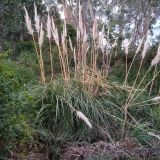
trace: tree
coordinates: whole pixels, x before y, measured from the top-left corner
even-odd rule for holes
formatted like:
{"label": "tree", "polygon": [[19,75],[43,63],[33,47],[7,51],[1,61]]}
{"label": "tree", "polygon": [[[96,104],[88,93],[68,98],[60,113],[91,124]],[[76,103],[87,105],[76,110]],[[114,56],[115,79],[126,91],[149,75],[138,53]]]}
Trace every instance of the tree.
{"label": "tree", "polygon": [[[1,32],[0,33],[0,46],[1,50],[3,49],[3,45],[4,41],[9,41],[12,45],[13,49],[15,49],[15,45],[17,41],[23,40],[24,36],[24,34],[26,31],[26,29],[24,19],[24,8],[22,7],[26,6],[30,13],[33,13],[33,7],[34,1],[32,0],[1,0],[0,9],[0,28]],[[42,12],[44,7],[41,0],[36,0],[36,4],[38,5],[39,12],[40,10],[42,14]]]}
{"label": "tree", "polygon": [[[111,34],[116,36],[119,40],[119,46],[121,46],[122,42],[123,39],[128,38],[132,38],[132,43],[135,44],[143,37],[147,35],[148,30],[149,30],[151,35],[153,30],[153,26],[157,21],[160,15],[160,0],[107,0],[103,1],[91,0],[85,1],[87,0],[57,0],[56,4],[66,4],[70,7],[72,7],[72,11],[74,14],[74,19],[78,20],[78,9],[79,1],[82,6],[83,10],[82,13],[83,18],[87,24],[88,25],[93,25],[93,20],[95,16],[95,14],[98,19],[98,24],[103,24],[107,31],[107,28],[110,28]],[[52,4],[53,0],[47,0],[51,2]]]}

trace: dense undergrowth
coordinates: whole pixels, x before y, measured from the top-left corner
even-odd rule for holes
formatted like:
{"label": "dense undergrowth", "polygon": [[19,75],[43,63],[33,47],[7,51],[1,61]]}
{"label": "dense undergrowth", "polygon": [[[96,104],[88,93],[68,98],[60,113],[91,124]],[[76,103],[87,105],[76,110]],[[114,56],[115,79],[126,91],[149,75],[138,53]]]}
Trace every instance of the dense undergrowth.
{"label": "dense undergrowth", "polygon": [[[69,142],[87,142],[91,144],[101,140],[108,142],[113,144],[121,140],[122,127],[124,121],[123,117],[124,117],[123,107],[126,99],[129,93],[129,87],[125,88],[117,81],[106,81],[104,77],[99,75],[98,80],[94,82],[93,88],[89,89],[87,83],[85,84],[76,79],[72,79],[66,87],[62,77],[57,76],[54,81],[45,85],[39,83],[36,77],[37,75],[29,68],[21,64],[16,64],[16,61],[6,60],[2,60],[1,63],[1,125],[1,154],[11,150],[19,144],[24,145],[32,145],[35,143],[44,144],[53,159],[58,158],[63,145]],[[134,105],[129,111],[131,116],[128,122],[128,126],[126,132],[126,137],[136,139],[143,145],[152,147],[153,143],[155,143],[154,139],[155,138],[148,134],[149,131],[159,130],[159,124],[160,120],[159,113],[159,106],[152,105],[151,102]],[[80,111],[86,115],[93,125],[93,129],[88,129],[84,122],[77,118],[76,114],[76,110]],[[148,93],[144,94],[136,101],[141,102],[147,100]]]}

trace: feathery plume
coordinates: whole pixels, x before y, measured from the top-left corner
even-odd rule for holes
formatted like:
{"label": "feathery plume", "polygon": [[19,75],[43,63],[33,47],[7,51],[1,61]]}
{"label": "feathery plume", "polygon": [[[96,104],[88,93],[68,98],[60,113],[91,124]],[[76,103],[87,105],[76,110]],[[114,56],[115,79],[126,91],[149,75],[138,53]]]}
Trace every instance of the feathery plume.
{"label": "feathery plume", "polygon": [[98,41],[98,47],[102,50],[103,54],[106,50],[107,41],[106,40],[104,30],[104,25],[101,32],[99,32]]}
{"label": "feathery plume", "polygon": [[118,38],[116,38],[112,46],[113,49],[115,46],[117,46],[117,42]]}
{"label": "feathery plume", "polygon": [[62,34],[61,36],[62,46],[62,47],[65,52],[67,52],[66,43],[66,31],[65,27],[66,28],[64,23]]}
{"label": "feathery plume", "polygon": [[98,19],[94,18],[93,31],[93,39],[95,40],[97,37],[97,20]]}
{"label": "feathery plume", "polygon": [[156,56],[154,58],[151,63],[151,66],[153,66],[157,65],[160,61],[160,43],[158,49]]}
{"label": "feathery plume", "polygon": [[143,50],[142,54],[142,58],[143,60],[145,56],[149,47],[149,44],[148,39],[146,39]]}
{"label": "feathery plume", "polygon": [[51,37],[51,19],[49,14],[48,13],[47,24],[47,37],[50,41]]}
{"label": "feathery plume", "polygon": [[51,29],[52,35],[54,39],[57,46],[59,46],[59,36],[58,31],[55,25],[53,17],[51,21],[52,25],[52,28]]}
{"label": "feathery plume", "polygon": [[125,39],[124,43],[123,46],[124,44],[125,54],[128,55],[129,51],[129,47],[131,43],[132,42],[128,39]]}
{"label": "feathery plume", "polygon": [[92,126],[87,117],[80,111],[76,111],[77,116],[85,122],[88,126],[88,127],[92,129]]}
{"label": "feathery plume", "polygon": [[70,36],[69,38],[69,42],[71,50],[73,51],[73,46]]}
{"label": "feathery plume", "polygon": [[64,36],[67,37],[67,31],[66,20],[64,18],[64,23],[63,28]]}
{"label": "feathery plume", "polygon": [[160,101],[160,96],[158,96],[151,99],[151,100],[155,102],[156,102]]}
{"label": "feathery plume", "polygon": [[148,134],[159,139],[160,141],[160,136],[155,134],[151,132],[148,132]]}
{"label": "feathery plume", "polygon": [[25,18],[26,26],[30,34],[33,35],[33,30],[30,18],[29,17],[27,9],[24,7],[25,13]]}
{"label": "feathery plume", "polygon": [[77,43],[80,39],[80,31],[78,27],[77,27],[76,31],[77,29]]}
{"label": "feathery plume", "polygon": [[37,32],[39,33],[40,29],[40,18],[37,13],[37,7],[34,1],[34,13],[35,27]]}
{"label": "feathery plume", "polygon": [[35,23],[36,21],[35,26],[36,30],[39,34],[40,30],[40,17],[38,16],[37,15],[36,19]]}
{"label": "feathery plume", "polygon": [[[36,18],[38,14],[37,13],[37,7],[35,3],[34,1],[34,13]],[[35,20],[36,20],[36,19],[35,18]]]}
{"label": "feathery plume", "polygon": [[143,43],[144,37],[143,37],[138,46],[137,50],[136,51],[136,55],[141,49],[141,47]]}
{"label": "feathery plume", "polygon": [[83,27],[82,14],[82,8],[80,2],[79,3],[79,28],[81,32],[82,35],[83,33]]}
{"label": "feathery plume", "polygon": [[41,48],[43,43],[44,37],[44,35],[43,26],[41,22],[40,32],[39,41],[39,45]]}

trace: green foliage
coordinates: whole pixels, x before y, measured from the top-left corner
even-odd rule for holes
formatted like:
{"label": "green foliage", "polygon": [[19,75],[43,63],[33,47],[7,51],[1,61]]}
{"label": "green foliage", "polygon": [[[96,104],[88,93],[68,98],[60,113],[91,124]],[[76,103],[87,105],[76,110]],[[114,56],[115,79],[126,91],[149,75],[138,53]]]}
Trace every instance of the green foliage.
{"label": "green foliage", "polygon": [[29,124],[29,120],[30,120],[27,114],[25,107],[26,100],[24,100],[25,96],[20,93],[22,92],[20,92],[26,84],[34,78],[35,78],[35,73],[31,70],[21,65],[21,66],[17,65],[15,62],[8,60],[1,60],[0,67],[0,123],[0,139],[4,146],[0,149],[0,152],[5,152],[5,150],[9,150],[9,149],[14,146],[16,141],[26,142],[30,139],[32,138],[32,132],[33,132]]}
{"label": "green foliage", "polygon": [[0,127],[0,138],[4,145],[4,146],[1,148],[5,150],[0,150],[2,152],[4,152],[12,147],[15,143],[15,141],[19,142],[20,141],[26,142],[30,139],[32,134],[31,135],[32,130],[29,125],[28,120],[29,122],[28,116],[27,114],[23,112],[23,108],[18,104],[17,93],[17,85],[15,89],[15,84],[14,80],[10,80],[10,82],[6,81],[8,80],[3,77],[0,77],[0,90],[1,88],[0,95],[0,122],[1,120]]}
{"label": "green foliage", "polygon": [[10,55],[11,57],[12,50],[10,49],[7,50],[0,53],[0,60],[5,59],[7,59]]}
{"label": "green foliage", "polygon": [[[24,33],[25,29],[24,31],[25,26],[24,21],[23,8],[25,5],[28,9],[29,7],[31,12],[33,9],[33,1],[31,0],[12,0],[8,1],[4,0],[1,0],[0,12],[0,16],[1,22],[0,28],[2,32],[1,33],[2,35],[0,36],[6,39],[4,40],[14,40],[19,39],[21,34]],[[41,10],[42,10],[42,7],[41,0],[37,0],[36,2]]]}
{"label": "green foliage", "polygon": [[16,62],[8,60],[2,60],[0,66],[0,72],[1,76],[2,76],[7,79],[9,80],[7,81],[13,80],[15,82],[15,86],[19,87],[22,84],[26,83],[30,81],[34,78],[35,74],[34,71],[33,71],[30,69],[21,65],[17,65]]}
{"label": "green foliage", "polygon": [[29,68],[34,72],[39,73],[39,66],[37,60],[36,54],[32,51],[33,52],[29,51],[25,51],[21,52],[21,53],[17,58],[19,64],[22,65],[23,65]]}

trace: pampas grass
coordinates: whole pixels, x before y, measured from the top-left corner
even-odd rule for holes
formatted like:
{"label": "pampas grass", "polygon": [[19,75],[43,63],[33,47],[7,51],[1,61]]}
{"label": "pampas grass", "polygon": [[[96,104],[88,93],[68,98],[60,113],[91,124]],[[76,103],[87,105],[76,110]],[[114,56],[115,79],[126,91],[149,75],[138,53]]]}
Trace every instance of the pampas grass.
{"label": "pampas grass", "polygon": [[77,116],[82,120],[84,121],[84,124],[85,122],[87,126],[91,129],[92,129],[92,126],[90,122],[86,116],[80,111],[76,111]]}
{"label": "pampas grass", "polygon": [[50,59],[50,63],[51,67],[50,65],[51,69],[51,82],[53,79],[54,75],[53,62],[52,47],[51,39],[52,37],[52,30],[51,32],[52,28],[52,25],[51,18],[48,12],[47,22],[47,26],[46,31],[47,29],[47,36],[49,43],[49,51]]}
{"label": "pampas grass", "polygon": [[25,18],[26,26],[28,30],[29,34],[33,35],[33,30],[32,26],[31,21],[28,14],[27,10],[24,6],[25,14]]}
{"label": "pampas grass", "polygon": [[51,39],[51,26],[52,28],[51,23],[51,18],[48,12],[47,23],[47,37],[50,41]]}
{"label": "pampas grass", "polygon": [[44,63],[42,53],[42,45],[44,41],[44,32],[42,23],[41,22],[39,37],[38,36],[39,49],[40,59],[41,71],[42,77],[42,81],[45,85],[46,81],[44,67]]}
{"label": "pampas grass", "polygon": [[37,13],[37,7],[35,3],[34,4],[34,18],[35,24],[35,28],[38,34],[39,34],[40,30],[40,18]]}
{"label": "pampas grass", "polygon": [[29,19],[29,15],[27,10],[24,6],[25,14],[25,18],[26,26],[29,32],[32,36],[32,37],[34,44],[36,53],[40,68],[40,73],[41,77],[40,75],[43,84],[45,84],[45,79],[44,66],[42,54],[42,50],[41,50],[44,37],[44,33],[42,24],[42,22],[40,27],[40,25],[39,21],[40,23],[39,16],[37,14],[37,8],[35,4],[34,3],[35,18],[34,16],[35,21],[35,25],[36,23],[35,27],[38,33],[38,37],[39,49],[37,46],[35,38],[33,32],[34,34],[30,18]]}
{"label": "pampas grass", "polygon": [[[90,30],[87,28],[82,15],[82,7],[79,3],[79,8],[77,21],[76,28],[77,31],[76,36],[76,44],[74,44],[68,34],[66,20],[67,17],[65,17],[63,25],[63,29],[60,33],[58,30],[53,17],[48,14],[46,26],[45,27],[37,13],[37,8],[34,4],[35,16],[35,25],[38,42],[36,42],[34,37],[33,30],[29,16],[25,7],[26,18],[26,25],[29,32],[32,35],[40,67],[41,75],[41,79],[44,84],[48,83],[46,81],[42,51],[45,35],[49,42],[50,48],[49,53],[50,57],[51,73],[51,81],[53,81],[53,68],[52,41],[54,41],[58,49],[59,60],[61,68],[61,72],[64,82],[64,84],[68,85],[72,76],[76,80],[78,80],[87,91],[93,95],[97,95],[99,87],[106,93],[110,94],[108,91],[108,87],[110,87],[107,80],[108,76],[110,63],[112,55],[110,51],[107,47],[107,42],[109,42],[109,32],[106,43],[102,40],[105,39],[104,27],[102,28],[101,35],[98,34],[99,32],[98,20],[95,15],[93,21],[93,25]],[[125,104],[120,104],[123,106],[121,110],[124,114],[124,117],[122,131],[122,137],[124,136],[126,123],[128,125],[128,115],[137,125],[138,123],[136,121],[128,111],[128,108],[134,104],[132,104],[135,100],[152,81],[149,82],[143,89],[139,89],[142,83],[154,65],[159,63],[160,59],[160,45],[157,54],[153,60],[150,67],[142,78],[140,82],[137,87],[135,87],[137,83],[138,78],[147,52],[149,47],[146,39],[145,44],[144,42],[146,35],[141,39],[134,56],[129,67],[128,64],[128,60],[129,48],[131,44],[130,40],[124,47],[126,58],[126,73],[124,83],[125,87],[123,87],[127,92],[127,97],[124,101]],[[127,80],[131,69],[137,55],[141,50],[142,46],[144,46],[141,55],[141,59],[137,74],[133,84],[128,91],[127,89]],[[98,67],[97,63],[100,53],[102,53],[104,58],[106,55],[106,63],[103,57],[103,65],[108,66],[101,71],[108,70],[104,72],[108,73],[103,75]],[[79,118],[90,128],[92,128],[92,125],[87,117],[80,111],[74,110]],[[71,72],[69,55],[73,56],[74,66],[73,70],[75,71]],[[112,48],[111,49],[115,47],[117,43],[115,42],[113,45],[109,43]],[[154,74],[153,79],[157,76],[159,72]],[[47,28],[45,33],[44,28]],[[70,48],[71,50],[67,49]]]}
{"label": "pampas grass", "polygon": [[142,54],[142,59],[144,59],[149,48],[149,44],[148,40],[146,40],[144,46]]}
{"label": "pampas grass", "polygon": [[160,96],[158,96],[151,99],[153,102],[159,102],[160,100]]}
{"label": "pampas grass", "polygon": [[39,47],[42,48],[42,46],[44,39],[44,32],[42,23],[41,22],[40,30],[39,34],[40,32],[39,37],[38,44],[39,42]]}
{"label": "pampas grass", "polygon": [[160,135],[157,135],[151,132],[148,132],[148,134],[152,136],[158,138],[156,139],[160,140]]}

